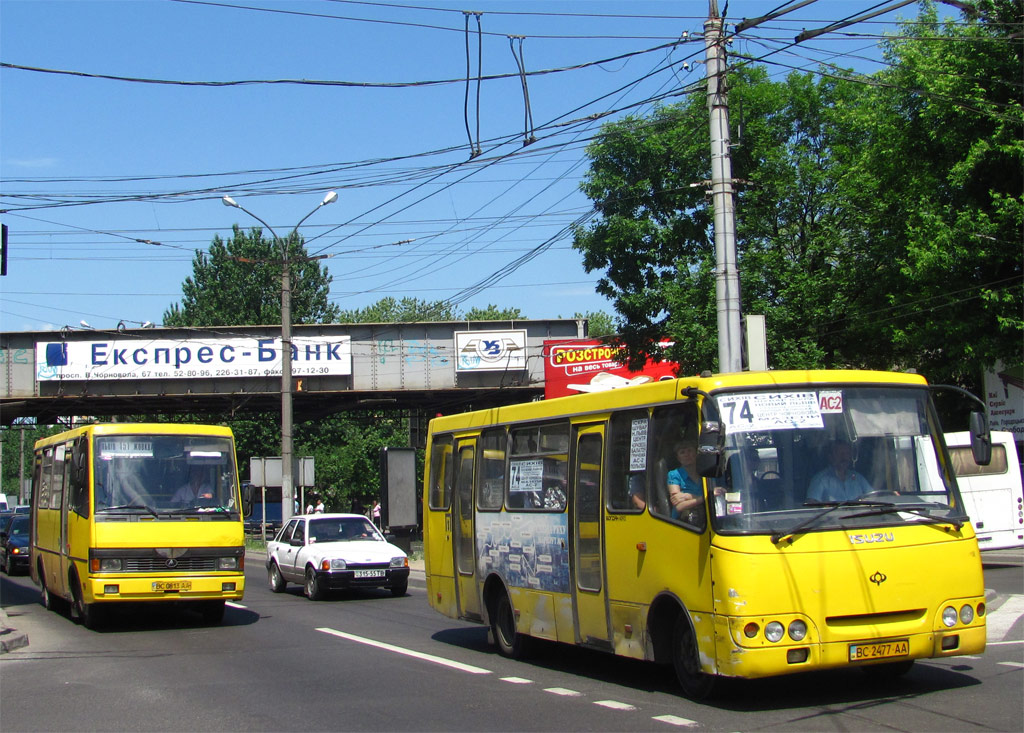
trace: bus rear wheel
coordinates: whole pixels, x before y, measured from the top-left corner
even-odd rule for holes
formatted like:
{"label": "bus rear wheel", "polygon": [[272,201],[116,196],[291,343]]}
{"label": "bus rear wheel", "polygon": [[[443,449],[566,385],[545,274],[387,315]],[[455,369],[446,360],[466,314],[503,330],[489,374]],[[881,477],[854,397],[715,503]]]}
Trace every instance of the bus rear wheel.
{"label": "bus rear wheel", "polygon": [[490,612],[491,632],[500,654],[508,658],[515,659],[523,658],[526,649],[526,637],[517,632],[515,617],[509,597],[506,592],[501,592],[496,595]]}
{"label": "bus rear wheel", "polygon": [[674,623],[672,642],[672,662],[677,678],[685,696],[693,700],[705,700],[712,696],[717,682],[716,676],[704,673],[701,669],[698,648],[694,631],[685,613],[680,613]]}

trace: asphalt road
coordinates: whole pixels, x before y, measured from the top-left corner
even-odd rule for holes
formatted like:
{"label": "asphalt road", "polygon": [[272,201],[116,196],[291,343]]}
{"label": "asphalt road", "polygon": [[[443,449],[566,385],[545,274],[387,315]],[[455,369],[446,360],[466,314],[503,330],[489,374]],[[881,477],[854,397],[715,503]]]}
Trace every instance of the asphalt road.
{"label": "asphalt road", "polygon": [[108,628],[95,633],[43,608],[29,578],[0,576],[0,600],[9,620],[30,643],[0,656],[0,719],[4,731],[126,730],[252,731],[309,730],[422,731],[431,730],[695,730],[1018,731],[1024,728],[1021,676],[1024,672],[1024,552],[986,556],[986,585],[990,590],[990,643],[985,655],[919,662],[902,681],[877,685],[854,669],[727,685],[724,696],[711,704],[696,704],[678,695],[671,671],[653,665],[554,644],[540,644],[531,659],[511,662],[495,654],[487,644],[486,628],[441,617],[428,607],[421,573],[414,571],[408,596],[394,599],[387,590],[344,594],[316,604],[307,600],[296,585],[279,595],[265,587],[265,571],[257,559],[247,562],[248,585],[244,602],[228,609],[222,626],[204,627],[198,617],[172,612],[117,614]]}

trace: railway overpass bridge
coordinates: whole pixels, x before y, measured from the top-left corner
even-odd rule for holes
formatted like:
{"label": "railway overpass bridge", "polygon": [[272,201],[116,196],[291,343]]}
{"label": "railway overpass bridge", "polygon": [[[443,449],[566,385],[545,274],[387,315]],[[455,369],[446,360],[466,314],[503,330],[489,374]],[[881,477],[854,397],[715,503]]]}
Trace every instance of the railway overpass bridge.
{"label": "railway overpass bridge", "polygon": [[[0,332],[0,425],[31,418],[45,425],[84,415],[109,419],[119,415],[197,413],[219,420],[264,413],[279,414],[281,405],[281,327],[275,325],[190,328],[151,328],[108,331],[66,328],[62,331]],[[292,325],[293,413],[297,423],[340,412],[387,409],[429,415],[506,405],[542,397],[544,390],[544,340],[586,338],[585,319]]]}

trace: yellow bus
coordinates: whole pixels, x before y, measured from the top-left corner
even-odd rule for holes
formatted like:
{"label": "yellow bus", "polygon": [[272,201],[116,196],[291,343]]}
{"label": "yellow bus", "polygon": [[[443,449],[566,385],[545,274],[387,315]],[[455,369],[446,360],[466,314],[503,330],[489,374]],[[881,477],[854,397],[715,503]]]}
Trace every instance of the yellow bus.
{"label": "yellow bus", "polygon": [[243,499],[237,477],[234,438],[229,428],[199,424],[91,424],[35,442],[30,531],[30,573],[42,592],[44,605],[53,611],[68,608],[87,628],[99,626],[110,604],[118,602],[187,602],[211,625],[221,622],[226,600],[241,600],[244,590],[244,558]]}
{"label": "yellow bus", "polygon": [[[430,605],[445,616],[487,623],[500,654],[521,656],[531,638],[552,640],[673,666],[684,693],[697,699],[710,695],[720,677],[755,678],[854,665],[871,674],[892,676],[907,671],[916,659],[980,653],[985,648],[985,597],[978,544],[965,512],[926,381],[914,374],[861,371],[780,371],[705,375],[436,418],[430,423],[424,484],[425,565]],[[988,427],[983,412],[971,416],[982,463]]]}

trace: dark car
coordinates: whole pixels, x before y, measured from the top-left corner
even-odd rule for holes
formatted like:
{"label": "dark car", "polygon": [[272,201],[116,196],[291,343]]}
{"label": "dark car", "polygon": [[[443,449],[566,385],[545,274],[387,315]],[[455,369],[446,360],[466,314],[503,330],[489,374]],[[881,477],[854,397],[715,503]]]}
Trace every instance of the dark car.
{"label": "dark car", "polygon": [[0,567],[7,575],[12,575],[17,571],[27,572],[29,568],[29,529],[30,515],[24,514],[14,514],[6,523],[0,531]]}

